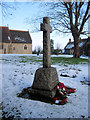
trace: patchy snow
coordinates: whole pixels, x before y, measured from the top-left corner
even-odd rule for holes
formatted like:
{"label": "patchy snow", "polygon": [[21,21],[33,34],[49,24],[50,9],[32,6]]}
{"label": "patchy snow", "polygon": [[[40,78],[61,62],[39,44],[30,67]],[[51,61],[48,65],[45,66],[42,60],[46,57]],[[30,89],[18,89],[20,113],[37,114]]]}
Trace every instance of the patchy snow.
{"label": "patchy snow", "polygon": [[74,47],[74,45],[75,44],[71,43],[67,45],[66,48],[66,49],[70,49]]}
{"label": "patchy snow", "polygon": [[15,40],[22,42],[26,42],[27,41],[23,38],[17,37],[15,37]]}
{"label": "patchy snow", "polygon": [[82,47],[85,43],[85,41],[79,43],[79,47]]}
{"label": "patchy snow", "polygon": [[[59,66],[59,64],[52,65],[52,67],[56,67],[58,73],[59,81],[64,83],[66,85],[71,87],[76,88],[76,92],[68,96],[68,103],[64,105],[53,105],[46,103],[38,101],[25,99],[23,98],[17,97],[17,94],[21,92],[23,88],[29,87],[32,86],[33,81],[34,79],[34,75],[37,68],[42,67],[41,63],[29,62],[24,62],[26,63],[20,62],[23,58],[23,56],[27,56],[32,59],[37,59],[35,58],[39,59],[39,57],[37,58],[37,55],[2,55],[2,61],[0,57],[0,65],[2,66],[0,71],[0,75],[2,78],[2,82],[0,78],[0,91],[2,87],[2,91],[0,94],[0,102],[2,100],[3,110],[5,114],[6,119],[7,118],[10,116],[14,116],[14,118],[57,118],[82,118],[82,116],[88,117],[88,85],[82,85],[81,80],[88,80],[88,64],[70,65],[63,65]],[[64,77],[60,76],[61,72],[62,74],[63,72],[68,74],[71,76],[76,73],[77,77],[74,78],[70,77]],[[40,55],[41,57],[43,56],[41,55]],[[1,98],[2,95],[2,99]]]}
{"label": "patchy snow", "polygon": [[[69,43],[66,47],[66,49],[72,49],[74,47],[74,43]],[[79,43],[79,47],[82,47],[85,43],[85,41],[83,41]]]}
{"label": "patchy snow", "polygon": [[8,40],[10,40],[10,36],[8,36]]}

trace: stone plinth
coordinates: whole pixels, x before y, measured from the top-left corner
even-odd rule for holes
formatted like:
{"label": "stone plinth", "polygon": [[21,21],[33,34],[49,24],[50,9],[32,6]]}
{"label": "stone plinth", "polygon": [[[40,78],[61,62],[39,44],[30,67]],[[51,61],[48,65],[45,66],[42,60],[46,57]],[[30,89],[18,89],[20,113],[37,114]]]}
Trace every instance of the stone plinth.
{"label": "stone plinth", "polygon": [[32,88],[38,89],[51,90],[57,85],[59,81],[58,82],[58,77],[57,73],[56,68],[52,67],[50,68],[40,68],[36,70],[35,76]]}
{"label": "stone plinth", "polygon": [[30,90],[32,94],[37,94],[42,95],[47,97],[51,97],[51,98],[55,96],[56,92],[55,92],[54,88],[59,82],[57,73],[56,68],[50,67],[52,68],[40,68],[36,70],[34,81],[32,87],[32,89]]}
{"label": "stone plinth", "polygon": [[55,96],[56,92],[54,89],[50,91],[49,90],[45,90],[35,89],[30,88],[28,91],[31,96],[33,95],[36,96],[37,95],[43,97],[53,98]]}

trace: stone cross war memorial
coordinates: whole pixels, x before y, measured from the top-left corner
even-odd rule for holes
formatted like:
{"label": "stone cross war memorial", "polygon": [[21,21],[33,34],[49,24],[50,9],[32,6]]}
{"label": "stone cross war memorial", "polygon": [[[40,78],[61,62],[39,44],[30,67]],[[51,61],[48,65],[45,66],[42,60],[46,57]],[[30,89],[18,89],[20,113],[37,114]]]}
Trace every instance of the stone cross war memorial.
{"label": "stone cross war memorial", "polygon": [[40,30],[43,31],[43,67],[36,70],[36,71],[33,84],[31,89],[30,90],[30,94],[36,95],[44,97],[53,98],[55,96],[56,92],[54,88],[59,82],[58,77],[58,75],[56,69],[57,68],[51,67],[51,60],[50,56],[51,54],[50,50],[51,52],[50,47],[50,34],[52,31],[52,29],[50,25],[49,19],[48,17],[44,17],[43,19],[43,23],[40,24]]}

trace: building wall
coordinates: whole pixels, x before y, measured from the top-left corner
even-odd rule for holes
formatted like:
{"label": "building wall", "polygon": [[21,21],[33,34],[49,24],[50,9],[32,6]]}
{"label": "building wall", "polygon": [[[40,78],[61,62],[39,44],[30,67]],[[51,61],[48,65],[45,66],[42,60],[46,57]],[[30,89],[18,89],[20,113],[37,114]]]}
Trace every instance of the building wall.
{"label": "building wall", "polygon": [[74,53],[74,49],[70,49],[70,54],[73,55]]}
{"label": "building wall", "polygon": [[8,54],[8,45],[11,43],[0,43],[0,47],[1,46],[3,45],[3,49],[0,49],[0,54]]}
{"label": "building wall", "polygon": [[[22,43],[24,44],[20,43],[13,43],[12,46],[12,54],[32,54],[32,44],[28,43]],[[24,48],[28,47],[27,48],[27,49]]]}
{"label": "building wall", "polygon": [[70,50],[69,49],[65,49],[65,54],[70,54]]}
{"label": "building wall", "polygon": [[12,44],[9,43],[0,43],[1,46],[3,44],[3,49],[0,49],[0,54],[32,54],[32,44],[28,43],[10,43]]}

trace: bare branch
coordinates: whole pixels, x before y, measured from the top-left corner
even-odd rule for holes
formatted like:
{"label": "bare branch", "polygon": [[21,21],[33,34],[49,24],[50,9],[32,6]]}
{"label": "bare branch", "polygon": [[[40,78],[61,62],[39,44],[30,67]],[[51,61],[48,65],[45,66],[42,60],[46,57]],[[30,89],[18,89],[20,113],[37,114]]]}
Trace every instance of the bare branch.
{"label": "bare branch", "polygon": [[[82,31],[83,30],[83,27],[86,21],[87,21],[87,18],[89,18],[89,16],[87,17],[88,14],[88,11],[89,11],[89,4],[90,4],[90,2],[88,2],[87,8],[84,16],[82,21],[82,24],[81,24],[80,30],[79,30],[79,35]],[[87,18],[86,18],[87,17]]]}
{"label": "bare branch", "polygon": [[12,11],[15,11],[16,9],[16,8],[13,3],[13,5],[3,2],[0,2],[0,5],[2,9],[2,16],[5,17],[9,15],[12,15]]}
{"label": "bare branch", "polygon": [[[47,3],[42,3],[40,4],[41,10],[43,14],[40,13],[41,17],[40,16],[36,18],[35,19],[30,21],[29,24],[31,24],[33,22],[34,27],[38,26],[36,24],[36,22],[39,23],[41,22],[42,18],[46,16],[49,17],[50,17],[50,20],[52,21],[50,21],[54,31],[55,29],[64,33],[65,33],[69,31],[70,32],[71,30],[71,34],[73,31],[73,33],[77,33],[77,35],[80,35],[79,32],[82,22],[86,9],[86,5],[88,5],[84,2],[47,2],[49,3],[45,2]],[[89,17],[89,16],[86,16],[85,20],[85,24],[88,19]],[[45,8],[43,12],[43,7]],[[85,25],[82,27],[84,28]]]}

